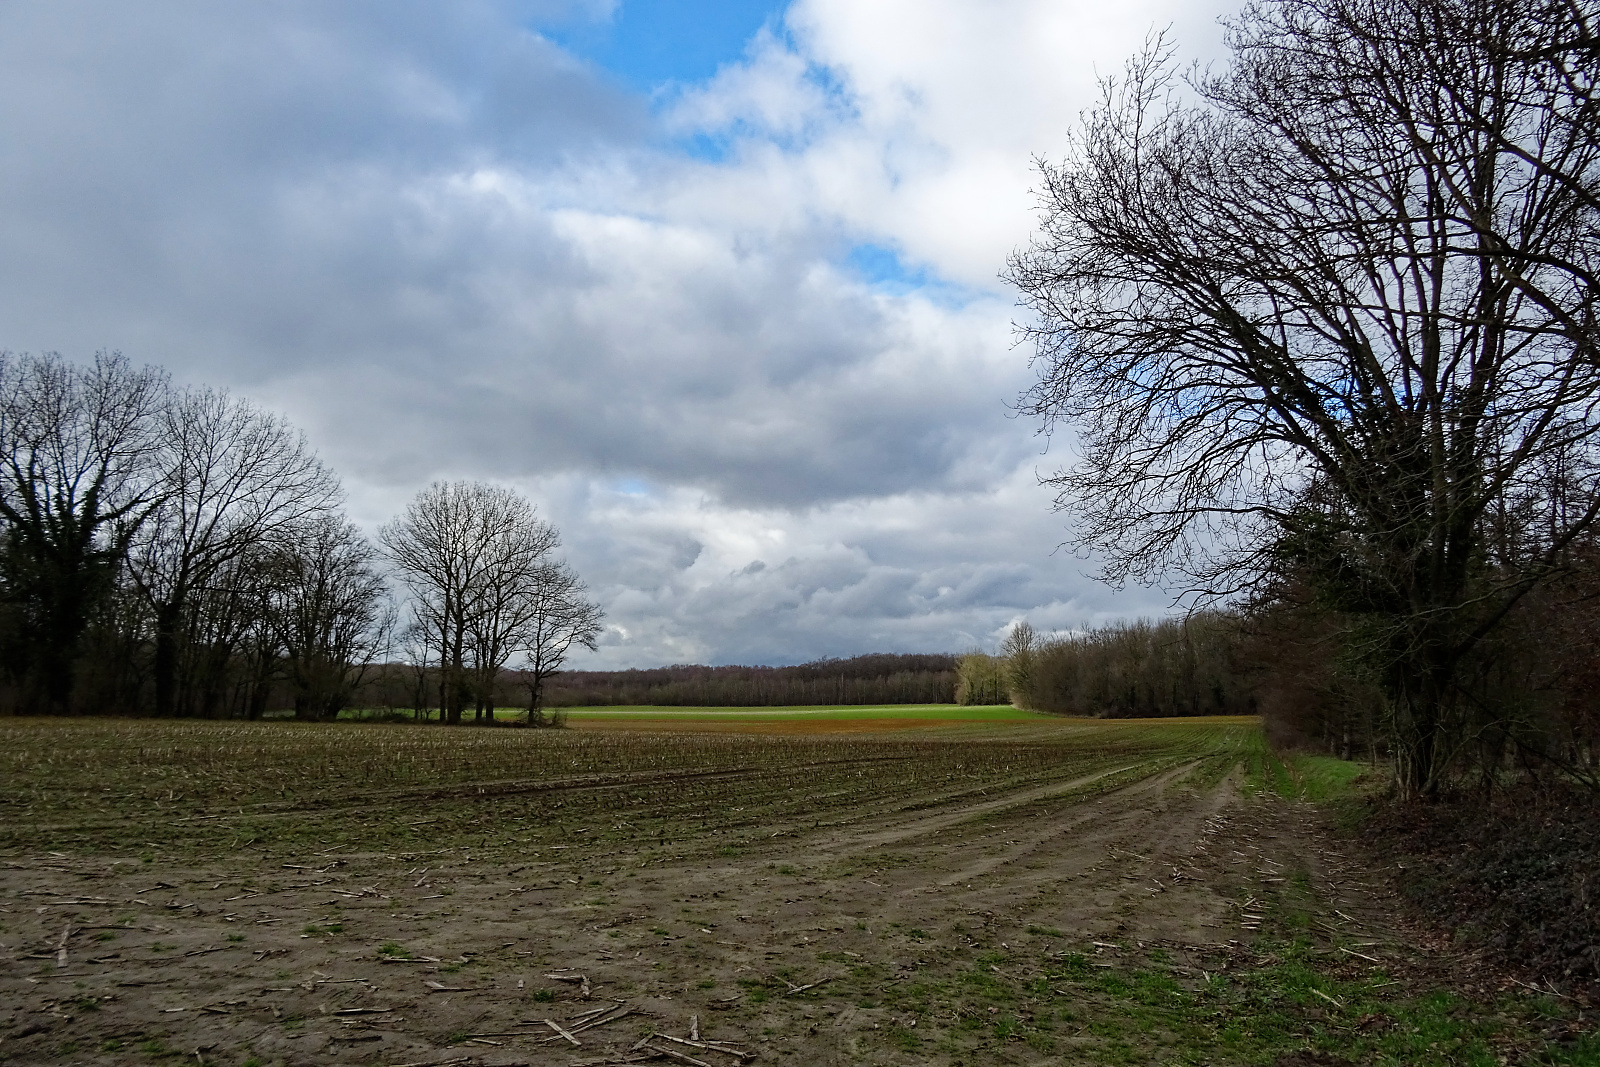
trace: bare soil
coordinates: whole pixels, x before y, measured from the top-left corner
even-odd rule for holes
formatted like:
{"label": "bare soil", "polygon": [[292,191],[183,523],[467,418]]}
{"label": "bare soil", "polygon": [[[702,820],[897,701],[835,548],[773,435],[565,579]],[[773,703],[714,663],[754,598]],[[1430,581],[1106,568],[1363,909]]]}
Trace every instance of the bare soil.
{"label": "bare soil", "polygon": [[[974,773],[908,778],[903,759],[923,758],[885,738],[851,736],[838,761],[753,750],[725,769],[590,790],[560,812],[518,822],[540,783],[508,779],[357,797],[338,820],[297,808],[325,837],[271,836],[288,815],[252,810],[249,824],[214,838],[186,837],[150,821],[150,793],[126,802],[126,818],[71,825],[0,851],[0,1063],[547,1064],[658,1062],[844,1064],[1076,1063],[1114,1055],[1120,1062],[1171,1062],[1183,1035],[1116,1031],[1104,1008],[1060,988],[1058,960],[1096,974],[1156,958],[1181,992],[1250,961],[1261,928],[1292,897],[1307,935],[1352,972],[1402,972],[1415,961],[1452,959],[1405,928],[1384,880],[1339,843],[1309,806],[1240,792],[1240,764],[1207,749],[1111,747],[1039,764],[992,762]],[[190,834],[237,819],[214,798],[183,815]],[[424,838],[399,848],[380,820],[400,813]],[[937,744],[976,750],[994,735],[953,730]],[[361,810],[372,810],[371,847],[362,847]],[[1307,1051],[1282,1063],[1341,1063]],[[1237,1062],[1220,1050],[1203,1062]]]}

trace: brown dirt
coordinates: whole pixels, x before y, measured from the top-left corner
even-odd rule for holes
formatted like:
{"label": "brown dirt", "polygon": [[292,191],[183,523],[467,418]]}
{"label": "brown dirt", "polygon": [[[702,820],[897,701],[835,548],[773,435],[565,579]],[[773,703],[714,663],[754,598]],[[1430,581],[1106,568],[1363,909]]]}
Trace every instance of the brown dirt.
{"label": "brown dirt", "polygon": [[[1303,874],[1324,906],[1320,923],[1372,934],[1362,953],[1387,961],[1415,950],[1394,940],[1391,905],[1364,866],[1340,852],[1308,809],[1274,800],[1243,800],[1233,780],[1202,787],[1188,780],[1197,764],[1125,759],[1091,769],[1064,763],[1061,773],[859,802],[812,829],[799,824],[728,848],[682,822],[682,840],[592,839],[581,828],[516,860],[498,837],[477,848],[453,838],[413,852],[307,848],[294,858],[248,851],[160,866],[108,853],[16,852],[0,871],[0,988],[6,992],[0,1060],[8,1064],[157,1062],[294,1064],[605,1063],[656,1031],[701,1044],[653,1044],[706,1063],[737,1062],[706,1039],[798,1064],[957,1063],[962,1048],[946,1040],[971,1010],[947,992],[957,972],[984,961],[1075,947],[1107,961],[1157,944],[1196,970],[1248,948],[1253,894]],[[1093,1037],[1079,1032],[1044,1054],[1019,1041],[975,1062],[1060,1063]],[[542,1020],[574,1029],[608,1003],[621,1005],[568,1043]],[[591,825],[637,816],[591,809]],[[910,1001],[885,994],[915,987],[931,991]]]}

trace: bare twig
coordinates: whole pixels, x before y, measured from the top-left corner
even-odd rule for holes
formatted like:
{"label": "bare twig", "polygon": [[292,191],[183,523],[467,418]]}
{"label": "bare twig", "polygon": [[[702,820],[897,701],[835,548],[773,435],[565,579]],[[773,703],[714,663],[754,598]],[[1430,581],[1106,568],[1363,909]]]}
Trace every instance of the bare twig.
{"label": "bare twig", "polygon": [[553,1030],[560,1036],[576,1047],[582,1047],[582,1042],[568,1030],[552,1020],[548,1019],[543,1019],[544,1024]]}

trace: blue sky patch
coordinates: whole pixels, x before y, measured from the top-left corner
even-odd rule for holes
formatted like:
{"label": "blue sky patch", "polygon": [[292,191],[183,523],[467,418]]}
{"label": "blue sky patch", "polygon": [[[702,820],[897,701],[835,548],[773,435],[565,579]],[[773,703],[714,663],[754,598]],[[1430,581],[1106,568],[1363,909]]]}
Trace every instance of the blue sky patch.
{"label": "blue sky patch", "polygon": [[652,495],[652,487],[646,480],[636,477],[624,477],[617,480],[613,485],[613,489],[620,494],[639,497],[648,497]]}
{"label": "blue sky patch", "polygon": [[874,243],[861,243],[850,247],[844,258],[844,266],[877,289],[898,296],[914,292],[940,306],[950,308],[963,308],[980,294],[965,286],[951,282],[922,266],[909,266],[895,249]]}
{"label": "blue sky patch", "polygon": [[728,135],[717,135],[702,132],[677,138],[673,142],[682,151],[694,159],[710,163],[722,163],[727,161],[735,139]]}
{"label": "blue sky patch", "polygon": [[609,22],[552,27],[544,33],[568,50],[608,70],[634,89],[648,93],[668,83],[690,83],[708,80],[720,66],[741,59],[747,44],[765,23],[777,23],[788,4],[771,0],[621,0]]}
{"label": "blue sky patch", "polygon": [[924,287],[930,280],[924,268],[908,268],[895,250],[878,244],[864,243],[852,247],[846,255],[846,263],[853,271],[875,285],[891,290],[904,291]]}

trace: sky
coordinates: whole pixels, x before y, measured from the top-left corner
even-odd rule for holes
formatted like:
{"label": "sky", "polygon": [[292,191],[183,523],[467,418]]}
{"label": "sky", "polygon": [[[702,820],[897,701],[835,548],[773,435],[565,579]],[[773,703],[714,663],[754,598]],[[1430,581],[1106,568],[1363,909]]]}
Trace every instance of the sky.
{"label": "sky", "polygon": [[1040,478],[1063,464],[1069,441],[1047,441],[1011,408],[1034,374],[1012,331],[1019,308],[998,273],[1034,228],[1033,158],[1060,159],[1100,77],[1116,73],[1151,31],[1166,28],[1189,60],[1215,60],[1228,7],[1205,0],[680,0],[263,0],[243,6],[195,0],[6,0],[0,10],[0,349],[87,359],[102,349],[168,368],[178,382],[220,386],[288,415],[343,479],[351,518],[372,533],[433,479],[486,479],[519,488],[563,531],[563,551],[608,615],[600,650],[570,664],[594,670],[685,663],[788,663],[873,652],[991,650],[1018,619],[1050,631],[1169,611],[1170,589],[1110,589],[1091,580],[1095,564],[1059,548],[1065,526]]}

